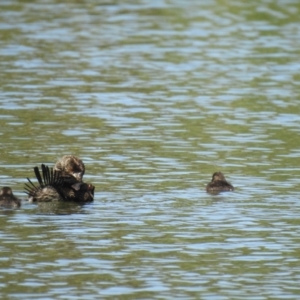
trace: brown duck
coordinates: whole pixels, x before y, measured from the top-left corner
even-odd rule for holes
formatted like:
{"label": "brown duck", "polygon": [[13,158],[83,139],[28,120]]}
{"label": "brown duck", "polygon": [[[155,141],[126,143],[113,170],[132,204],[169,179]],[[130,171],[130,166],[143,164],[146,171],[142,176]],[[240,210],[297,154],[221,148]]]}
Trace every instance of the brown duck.
{"label": "brown duck", "polygon": [[225,176],[220,172],[216,172],[212,175],[212,179],[211,182],[207,184],[206,189],[207,192],[212,193],[216,193],[224,191],[233,191],[234,189],[234,188],[230,183],[226,181]]}
{"label": "brown duck", "polygon": [[62,174],[43,164],[41,166],[42,172],[42,176],[38,167],[34,167],[34,172],[39,184],[38,186],[34,185],[28,177],[27,179],[29,183],[25,184],[25,189],[30,201],[35,202],[63,201],[84,202],[89,202],[93,201],[94,197],[94,187],[93,185],[81,182],[78,182],[71,184],[65,181],[66,176],[62,176]]}
{"label": "brown duck", "polygon": [[14,195],[11,188],[9,187],[3,187],[0,192],[0,206],[9,207],[20,207],[21,203],[21,201],[16,197]]}
{"label": "brown duck", "polygon": [[65,155],[57,161],[54,167],[54,170],[59,173],[64,180],[63,189],[69,196],[69,198],[75,198],[79,195],[73,195],[72,191],[77,191],[77,193],[82,194],[82,198],[88,198],[87,194],[83,195],[83,191],[94,191],[95,187],[90,184],[83,183],[82,179],[85,172],[85,166],[83,162],[79,157],[72,155]]}

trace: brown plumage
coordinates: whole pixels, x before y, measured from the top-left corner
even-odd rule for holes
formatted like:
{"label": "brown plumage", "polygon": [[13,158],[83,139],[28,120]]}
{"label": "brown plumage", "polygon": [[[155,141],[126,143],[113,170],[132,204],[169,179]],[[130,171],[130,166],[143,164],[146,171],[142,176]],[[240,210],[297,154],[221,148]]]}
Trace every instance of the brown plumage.
{"label": "brown plumage", "polygon": [[83,162],[79,157],[72,155],[65,155],[57,161],[53,169],[58,172],[64,178],[63,191],[68,194],[68,198],[71,199],[78,197],[82,199],[87,199],[84,201],[94,201],[90,198],[93,198],[94,192],[95,187],[93,185],[85,183],[82,180],[83,176],[85,172],[85,166]]}
{"label": "brown plumage", "polygon": [[34,167],[34,172],[39,185],[35,186],[29,178],[26,179],[30,182],[25,184],[25,191],[28,195],[29,201],[34,202],[40,202],[61,201],[66,200],[61,190],[63,185],[63,179],[58,172],[53,171],[53,169],[48,167],[43,164],[41,166],[42,172],[42,176],[38,167]]}
{"label": "brown plumage", "polygon": [[20,207],[21,203],[21,202],[18,198],[14,196],[11,188],[9,187],[3,187],[0,192],[0,206],[9,207]]}
{"label": "brown plumage", "polygon": [[89,202],[93,201],[94,195],[94,187],[91,185],[86,183],[80,182],[73,183],[72,185],[65,181],[65,177],[61,175],[61,173],[56,171],[43,164],[41,166],[42,171],[42,175],[41,175],[38,167],[34,167],[34,171],[39,184],[38,186],[34,185],[31,180],[27,178],[29,183],[25,184],[25,190],[29,197],[29,201],[36,202],[63,201],[84,202]]}
{"label": "brown plumage", "polygon": [[234,189],[234,188],[230,183],[226,181],[225,176],[220,172],[216,172],[212,175],[212,179],[211,182],[207,184],[206,189],[206,191],[212,193],[216,193],[224,191],[233,191]]}
{"label": "brown plumage", "polygon": [[64,177],[65,182],[75,183],[76,182],[81,182],[84,174],[85,172],[85,166],[81,159],[73,155],[66,155],[57,161],[54,167],[54,170],[60,173],[62,177]]}
{"label": "brown plumage", "polygon": [[94,198],[94,191],[95,187],[92,185],[87,183],[81,182],[82,183],[73,184],[71,187],[67,186],[63,186],[62,191],[65,196],[66,196],[67,200],[67,201],[82,202],[92,202]]}

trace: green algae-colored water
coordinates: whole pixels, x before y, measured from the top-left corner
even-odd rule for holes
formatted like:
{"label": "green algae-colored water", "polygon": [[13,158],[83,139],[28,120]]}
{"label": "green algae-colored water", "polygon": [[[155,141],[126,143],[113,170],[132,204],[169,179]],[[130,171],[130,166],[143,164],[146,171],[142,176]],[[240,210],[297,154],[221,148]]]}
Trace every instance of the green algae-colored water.
{"label": "green algae-colored water", "polygon": [[[121,1],[13,1],[0,2],[0,172],[1,186],[11,186],[15,194],[23,200],[22,207],[16,210],[0,209],[0,299],[229,299],[296,299],[300,297],[300,104],[300,59],[300,5],[295,1],[240,1]],[[80,156],[87,166],[84,180],[96,185],[95,202],[85,206],[57,204],[34,205],[25,201],[24,185],[27,177],[34,178],[33,167],[42,163],[53,165],[59,157],[71,153]],[[214,171],[222,171],[235,187],[235,192],[211,196],[204,190]]]}

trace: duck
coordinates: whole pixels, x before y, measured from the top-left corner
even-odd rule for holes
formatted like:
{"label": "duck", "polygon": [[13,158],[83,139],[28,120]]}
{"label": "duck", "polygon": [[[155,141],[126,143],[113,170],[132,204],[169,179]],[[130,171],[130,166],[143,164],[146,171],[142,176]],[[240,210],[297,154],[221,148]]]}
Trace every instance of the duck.
{"label": "duck", "polygon": [[54,171],[58,172],[64,179],[64,188],[67,194],[72,195],[72,190],[76,190],[80,195],[85,190],[90,192],[94,194],[95,187],[93,185],[83,182],[83,176],[85,172],[85,166],[82,160],[78,156],[72,155],[65,155],[57,161],[54,167]]}
{"label": "duck", "polygon": [[82,182],[78,182],[71,184],[65,181],[66,176],[63,176],[62,173],[55,170],[43,164],[41,165],[42,175],[38,167],[34,167],[34,172],[39,185],[36,185],[27,177],[28,183],[25,184],[25,192],[28,196],[28,200],[31,202],[43,202],[62,201],[85,202],[92,202],[94,198],[94,191],[95,187],[90,184]]}
{"label": "duck", "polygon": [[234,189],[234,188],[230,183],[226,181],[225,177],[222,172],[217,172],[213,173],[211,182],[208,183],[206,187],[206,191],[210,193],[216,193],[226,191],[233,191]]}
{"label": "duck", "polygon": [[82,182],[83,176],[85,172],[85,166],[83,162],[79,157],[72,155],[64,155],[62,158],[57,161],[54,167],[54,171],[59,172],[64,179],[64,182],[68,183],[73,184],[73,183]]}
{"label": "duck", "polygon": [[21,205],[21,201],[16,197],[14,195],[11,188],[6,186],[0,190],[0,206],[7,207],[20,207]]}
{"label": "duck", "polygon": [[[54,167],[54,171],[58,172],[62,176],[64,180],[63,189],[69,196],[67,197],[73,199],[79,197],[85,198],[89,199],[88,194],[94,195],[95,186],[83,182],[83,176],[85,173],[85,166],[82,160],[78,157],[74,155],[65,155],[57,161]],[[74,189],[77,193],[76,195],[72,194]]]}

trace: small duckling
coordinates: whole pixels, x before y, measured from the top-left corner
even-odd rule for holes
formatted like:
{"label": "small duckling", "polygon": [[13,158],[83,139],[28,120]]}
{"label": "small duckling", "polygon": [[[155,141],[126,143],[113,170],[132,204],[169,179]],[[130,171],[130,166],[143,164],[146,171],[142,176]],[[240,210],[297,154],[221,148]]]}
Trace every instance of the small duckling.
{"label": "small duckling", "polygon": [[233,191],[234,189],[234,188],[230,183],[226,181],[225,176],[220,172],[216,172],[212,175],[212,179],[211,182],[207,184],[206,189],[207,192],[212,193],[216,193],[224,191]]}
{"label": "small duckling", "polygon": [[57,161],[54,167],[54,170],[60,173],[66,183],[71,183],[82,182],[82,179],[85,172],[85,166],[81,159],[73,155],[66,155]]}
{"label": "small duckling", "polygon": [[18,198],[14,196],[11,188],[9,187],[3,187],[0,192],[0,206],[9,207],[19,207],[21,206],[21,202]]}

